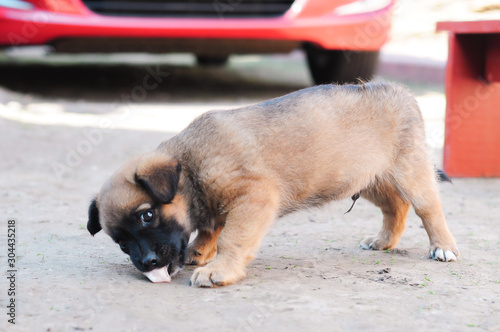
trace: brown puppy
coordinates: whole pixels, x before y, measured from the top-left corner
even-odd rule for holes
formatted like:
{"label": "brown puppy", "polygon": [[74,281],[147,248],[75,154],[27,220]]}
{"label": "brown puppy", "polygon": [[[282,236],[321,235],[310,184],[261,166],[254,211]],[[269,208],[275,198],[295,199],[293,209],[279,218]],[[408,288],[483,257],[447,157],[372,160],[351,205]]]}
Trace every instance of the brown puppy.
{"label": "brown puppy", "polygon": [[[361,248],[378,250],[395,247],[403,232],[410,204],[421,219],[430,239],[430,257],[442,261],[456,260],[459,252],[445,221],[436,187],[436,175],[426,152],[423,120],[416,100],[404,89],[393,84],[369,83],[361,85],[325,85],[310,88],[252,106],[226,111],[211,111],[194,120],[185,130],[159,146],[157,150],[134,159],[121,168],[104,186],[90,206],[88,228],[92,235],[102,229],[116,241],[140,271],[145,272],[164,267],[173,275],[187,262],[200,265],[190,279],[193,286],[210,287],[233,283],[244,277],[246,265],[252,260],[263,238],[275,219],[291,212],[360,194],[382,209],[383,225],[379,233],[362,241]],[[198,230],[197,238],[187,247],[188,236]]]}

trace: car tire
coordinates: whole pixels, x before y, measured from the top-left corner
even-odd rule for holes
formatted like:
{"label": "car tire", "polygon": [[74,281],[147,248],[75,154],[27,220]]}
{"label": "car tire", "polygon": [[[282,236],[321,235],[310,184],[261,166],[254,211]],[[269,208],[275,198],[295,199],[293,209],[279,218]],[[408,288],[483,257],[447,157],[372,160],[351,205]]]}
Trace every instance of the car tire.
{"label": "car tire", "polygon": [[212,56],[196,55],[197,64],[200,66],[207,67],[220,67],[226,65],[228,61],[229,57],[230,56]]}
{"label": "car tire", "polygon": [[309,68],[312,78],[316,84],[327,84],[331,83],[344,84],[359,83],[363,81],[369,81],[374,75],[378,65],[379,51],[351,51],[329,50],[324,49],[311,45],[306,45],[305,49]]}

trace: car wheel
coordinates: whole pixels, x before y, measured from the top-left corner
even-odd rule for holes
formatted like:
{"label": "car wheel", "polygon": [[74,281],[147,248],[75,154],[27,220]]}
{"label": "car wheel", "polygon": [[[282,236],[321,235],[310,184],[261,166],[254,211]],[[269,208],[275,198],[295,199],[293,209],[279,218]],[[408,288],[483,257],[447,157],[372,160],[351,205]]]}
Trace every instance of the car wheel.
{"label": "car wheel", "polygon": [[229,56],[210,56],[196,55],[197,64],[200,66],[224,66],[228,62]]}
{"label": "car wheel", "polygon": [[379,51],[351,51],[329,50],[324,49],[311,45],[306,45],[305,49],[309,68],[315,84],[324,84],[335,83],[339,84],[352,83],[358,83],[361,81],[369,81],[373,76],[377,67],[379,55]]}

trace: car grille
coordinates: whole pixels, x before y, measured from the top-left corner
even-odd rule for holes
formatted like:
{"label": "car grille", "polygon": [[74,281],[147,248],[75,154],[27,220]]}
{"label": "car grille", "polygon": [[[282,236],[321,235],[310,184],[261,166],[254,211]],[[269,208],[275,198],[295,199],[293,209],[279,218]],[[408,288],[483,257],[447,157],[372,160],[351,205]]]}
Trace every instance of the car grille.
{"label": "car grille", "polygon": [[189,17],[242,18],[276,17],[284,14],[293,4],[294,0],[184,0],[148,0],[144,1],[136,0],[81,0],[87,7],[94,12],[102,15],[125,16],[160,17]]}

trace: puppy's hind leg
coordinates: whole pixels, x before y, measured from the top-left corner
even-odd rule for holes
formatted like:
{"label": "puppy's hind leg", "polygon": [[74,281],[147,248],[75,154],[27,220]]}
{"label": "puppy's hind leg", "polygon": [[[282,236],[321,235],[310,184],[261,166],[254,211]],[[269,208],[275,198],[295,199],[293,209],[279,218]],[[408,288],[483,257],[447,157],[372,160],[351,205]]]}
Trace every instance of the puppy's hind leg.
{"label": "puppy's hind leg", "polygon": [[383,216],[383,224],[381,229],[377,235],[368,237],[363,240],[359,246],[365,249],[383,250],[394,248],[398,243],[405,228],[407,215],[409,210],[410,204],[400,195],[395,186],[388,181],[380,180],[377,184],[370,188],[361,192],[361,196],[372,202],[382,210]]}
{"label": "puppy's hind leg", "polygon": [[458,258],[459,252],[454,239],[447,225],[442,208],[440,198],[438,194],[434,170],[430,164],[426,163],[406,168],[403,168],[407,170],[401,177],[397,179],[397,185],[399,189],[409,200],[413,206],[417,215],[421,218],[424,227],[429,237],[430,243],[430,250],[429,255],[431,259],[435,259],[439,261],[454,261]]}

